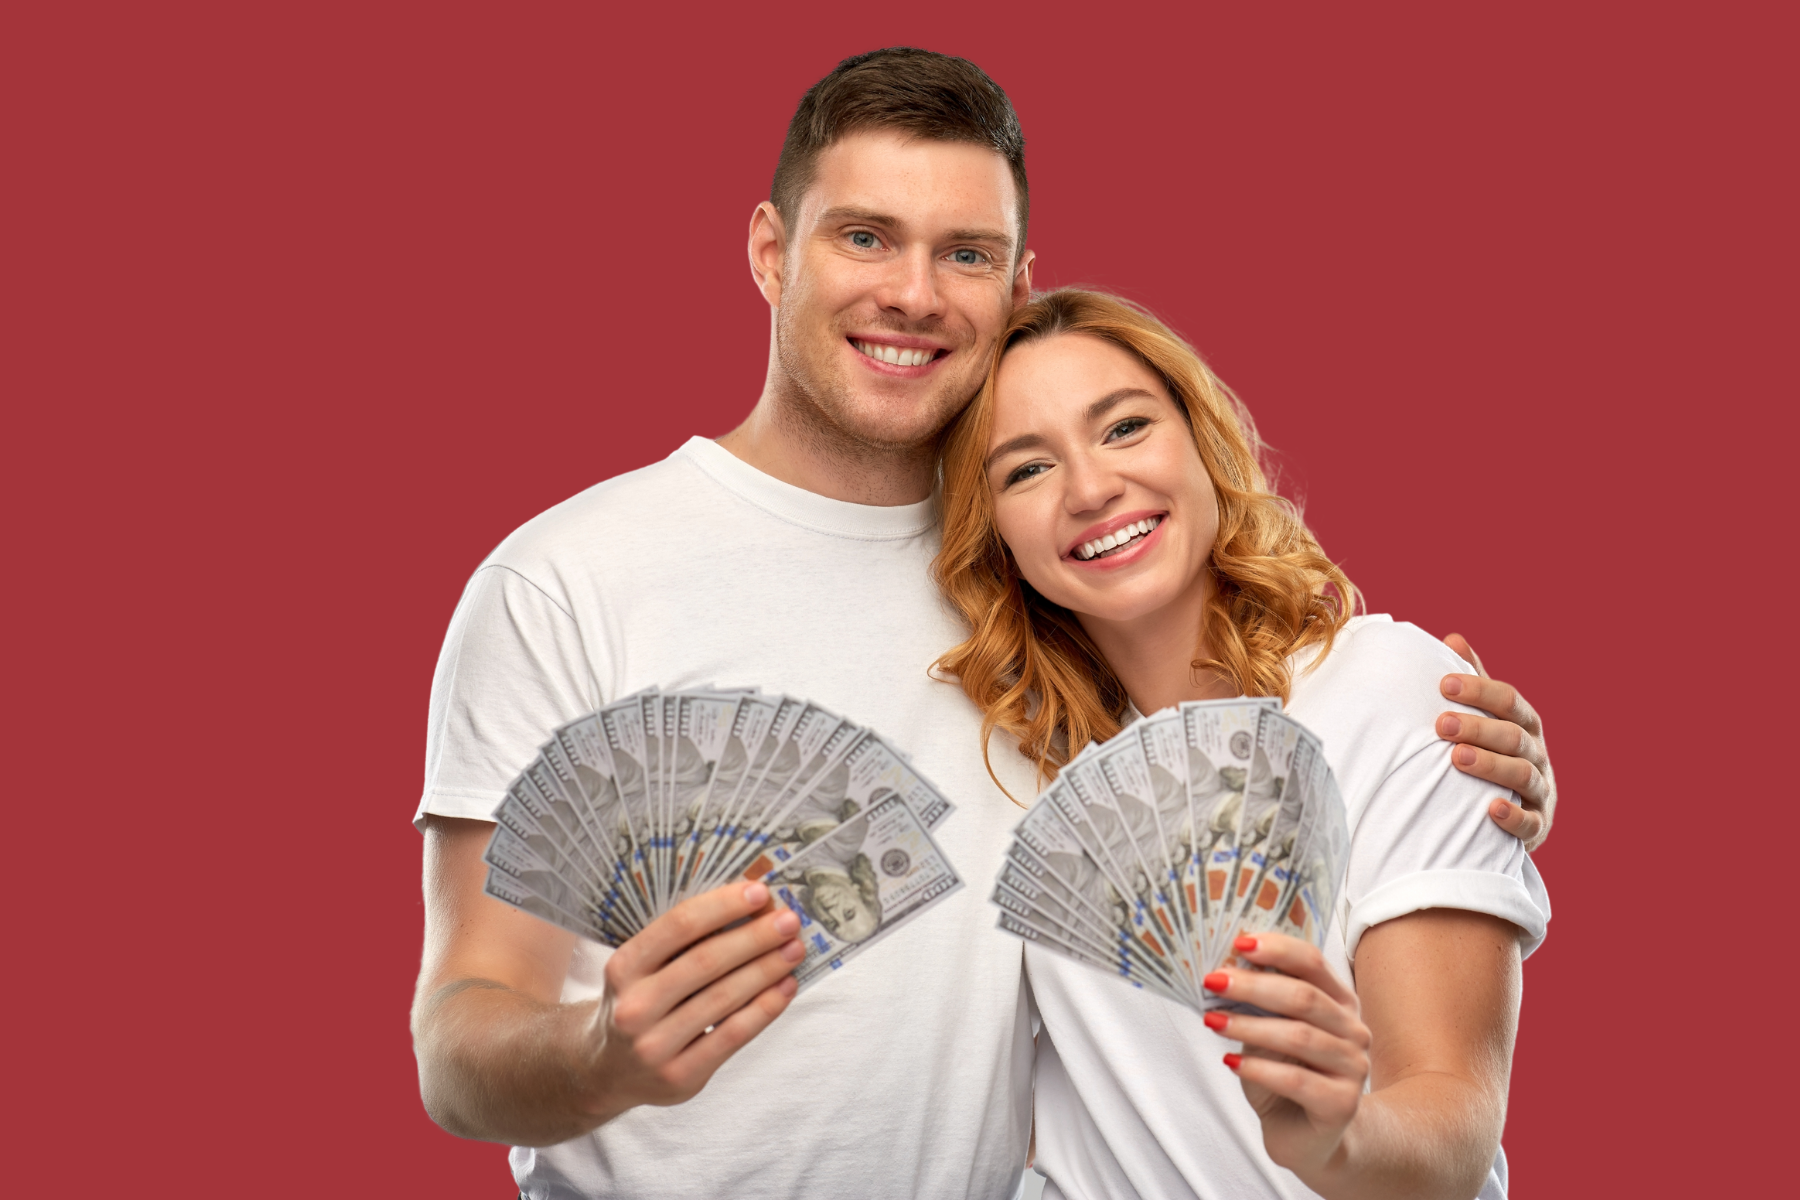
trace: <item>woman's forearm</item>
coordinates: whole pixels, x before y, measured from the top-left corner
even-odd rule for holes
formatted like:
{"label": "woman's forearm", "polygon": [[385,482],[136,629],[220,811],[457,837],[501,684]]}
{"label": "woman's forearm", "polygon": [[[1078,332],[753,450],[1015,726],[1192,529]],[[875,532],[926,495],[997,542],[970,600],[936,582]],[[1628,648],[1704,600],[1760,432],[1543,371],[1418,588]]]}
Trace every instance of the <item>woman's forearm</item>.
{"label": "woman's forearm", "polygon": [[1419,1200],[1469,1200],[1478,1193],[1493,1161],[1504,1124],[1504,1106],[1490,1088],[1467,1079],[1436,1072],[1423,1072],[1396,1081],[1364,1097],[1337,1152],[1322,1169],[1300,1174],[1307,1186],[1330,1200],[1407,1197]]}

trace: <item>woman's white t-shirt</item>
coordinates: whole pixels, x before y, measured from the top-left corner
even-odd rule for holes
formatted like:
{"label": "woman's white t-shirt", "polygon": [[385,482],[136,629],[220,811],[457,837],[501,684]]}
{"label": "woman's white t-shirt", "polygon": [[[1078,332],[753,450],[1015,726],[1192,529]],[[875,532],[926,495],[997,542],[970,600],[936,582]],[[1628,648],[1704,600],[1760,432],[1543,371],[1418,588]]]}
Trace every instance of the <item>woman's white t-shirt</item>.
{"label": "woman's white t-shirt", "polygon": [[[1352,837],[1344,899],[1324,949],[1326,961],[1347,981],[1357,941],[1368,927],[1426,908],[1454,908],[1499,916],[1522,929],[1522,953],[1529,954],[1543,939],[1550,913],[1547,894],[1522,845],[1485,815],[1496,789],[1455,769],[1433,723],[1447,706],[1436,690],[1441,675],[1469,670],[1446,646],[1412,625],[1376,614],[1351,620],[1330,652],[1310,673],[1311,651],[1297,658],[1287,712],[1321,739],[1344,798]],[[1026,968],[1042,1022],[1036,1069],[1037,1169],[1048,1177],[1045,1199],[1096,1200],[1103,1197],[1302,1197],[1314,1194],[1263,1151],[1260,1123],[1221,1056],[1233,1046],[1204,1026],[1199,1014],[1162,998],[1123,986],[1117,978],[1027,945]],[[1480,1196],[1484,1200],[1505,1197],[1506,1162],[1500,1151]]]}

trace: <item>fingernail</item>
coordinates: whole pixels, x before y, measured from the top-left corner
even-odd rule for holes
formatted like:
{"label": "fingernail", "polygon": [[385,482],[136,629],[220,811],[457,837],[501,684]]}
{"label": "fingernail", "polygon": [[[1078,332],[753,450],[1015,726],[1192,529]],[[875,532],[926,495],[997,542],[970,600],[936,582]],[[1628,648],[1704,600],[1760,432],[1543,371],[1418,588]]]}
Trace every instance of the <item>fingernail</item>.
{"label": "fingernail", "polygon": [[746,903],[759,907],[768,901],[769,893],[767,887],[760,883],[752,883],[744,888],[743,897]]}
{"label": "fingernail", "polygon": [[792,975],[784,977],[785,978],[776,985],[790,1000],[796,993],[798,989],[798,982]]}
{"label": "fingernail", "polygon": [[1222,972],[1214,972],[1206,975],[1202,981],[1204,988],[1209,991],[1222,994],[1227,990],[1230,982],[1230,976]]}
{"label": "fingernail", "polygon": [[1440,720],[1440,735],[1445,738],[1453,738],[1461,733],[1461,721],[1457,716],[1447,714]]}
{"label": "fingernail", "polygon": [[1239,1069],[1242,1061],[1242,1055],[1235,1053],[1229,1053],[1223,1056],[1223,1060],[1226,1066],[1235,1072]]}
{"label": "fingernail", "polygon": [[1214,1031],[1223,1031],[1229,1023],[1229,1016],[1223,1012],[1211,1011],[1204,1014],[1203,1019],[1206,1026]]}
{"label": "fingernail", "polygon": [[799,928],[799,917],[790,910],[784,910],[774,917],[773,925],[776,932],[785,935],[793,935]]}
{"label": "fingernail", "polygon": [[1238,936],[1233,943],[1235,951],[1246,953],[1256,951],[1258,944],[1257,938],[1250,936]]}
{"label": "fingernail", "polygon": [[799,941],[792,941],[785,944],[781,950],[783,958],[787,961],[796,963],[805,957],[805,948]]}
{"label": "fingernail", "polygon": [[1452,675],[1444,678],[1441,685],[1441,690],[1444,695],[1451,697],[1459,695],[1463,689],[1463,685],[1459,677]]}
{"label": "fingernail", "polygon": [[1475,764],[1477,757],[1476,751],[1472,747],[1464,746],[1459,746],[1452,752],[1457,765],[1470,766]]}

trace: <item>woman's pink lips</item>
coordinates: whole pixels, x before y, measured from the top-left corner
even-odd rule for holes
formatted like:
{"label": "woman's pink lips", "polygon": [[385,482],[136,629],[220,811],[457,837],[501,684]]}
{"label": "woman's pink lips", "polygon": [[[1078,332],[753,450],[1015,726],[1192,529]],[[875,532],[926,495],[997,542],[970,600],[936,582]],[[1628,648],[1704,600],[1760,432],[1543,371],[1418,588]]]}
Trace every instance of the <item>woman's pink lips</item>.
{"label": "woman's pink lips", "polygon": [[1129,564],[1141,558],[1152,544],[1158,541],[1167,521],[1165,515],[1154,530],[1120,553],[1086,560],[1078,559],[1073,552],[1064,556],[1064,561],[1080,568],[1093,569],[1108,569]]}

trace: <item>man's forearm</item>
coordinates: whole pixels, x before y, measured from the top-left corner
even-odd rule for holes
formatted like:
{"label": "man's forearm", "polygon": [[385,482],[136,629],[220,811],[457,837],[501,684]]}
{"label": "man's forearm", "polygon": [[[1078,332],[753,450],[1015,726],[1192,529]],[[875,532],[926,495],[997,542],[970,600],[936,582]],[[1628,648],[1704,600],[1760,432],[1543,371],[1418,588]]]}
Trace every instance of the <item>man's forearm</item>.
{"label": "man's forearm", "polygon": [[617,1114],[605,1111],[603,1100],[581,1085],[597,1002],[549,1005],[498,983],[466,979],[446,986],[420,1002],[412,1024],[423,1100],[428,1113],[445,1130],[460,1137],[529,1146],[548,1146],[581,1136]]}
{"label": "man's forearm", "polygon": [[1419,1200],[1467,1200],[1478,1193],[1492,1162],[1504,1124],[1504,1101],[1468,1079],[1428,1071],[1399,1080],[1364,1097],[1336,1155],[1321,1170],[1302,1174],[1303,1183],[1330,1200],[1355,1200],[1402,1197]]}

